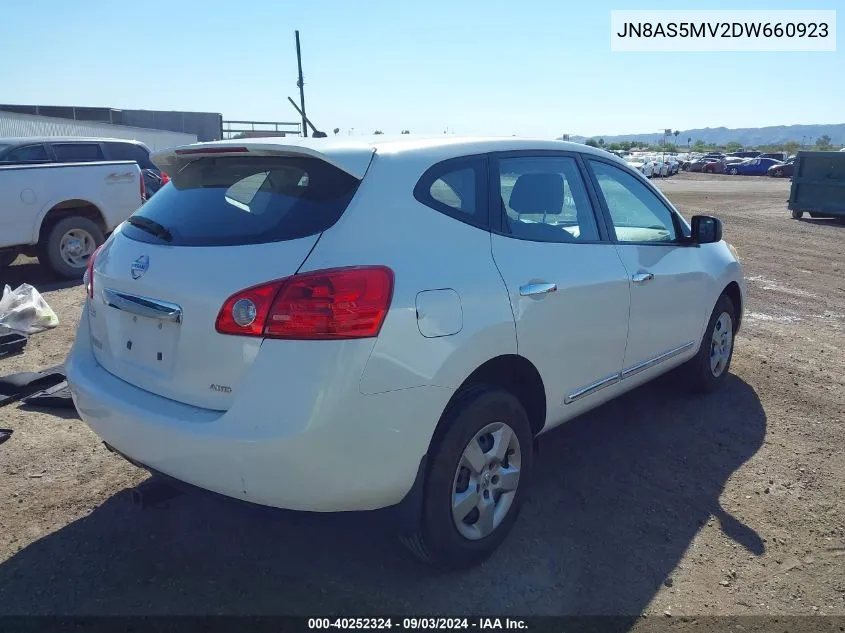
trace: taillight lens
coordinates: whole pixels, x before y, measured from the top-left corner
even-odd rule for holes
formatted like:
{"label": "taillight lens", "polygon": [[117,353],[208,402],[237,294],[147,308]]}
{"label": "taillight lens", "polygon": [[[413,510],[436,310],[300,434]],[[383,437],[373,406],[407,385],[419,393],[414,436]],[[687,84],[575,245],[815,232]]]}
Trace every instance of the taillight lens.
{"label": "taillight lens", "polygon": [[102,247],[101,245],[89,256],[83,281],[85,285],[87,294],[89,299],[93,297],[94,277],[93,279],[94,271],[93,269],[96,257]]}
{"label": "taillight lens", "polygon": [[330,340],[374,337],[378,335],[391,303],[394,278],[391,269],[381,266],[332,269],[303,273],[243,290],[228,298],[219,312],[216,323],[216,331],[227,334],[283,339]]}
{"label": "taillight lens", "polygon": [[167,184],[170,180],[170,178],[168,174],[164,172],[160,172],[160,174],[162,186]]}

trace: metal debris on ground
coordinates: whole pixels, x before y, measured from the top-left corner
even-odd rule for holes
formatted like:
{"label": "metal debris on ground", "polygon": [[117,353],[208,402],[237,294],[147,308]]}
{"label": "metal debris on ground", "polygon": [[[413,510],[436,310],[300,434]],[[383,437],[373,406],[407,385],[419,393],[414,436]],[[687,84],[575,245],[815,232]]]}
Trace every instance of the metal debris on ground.
{"label": "metal debris on ground", "polygon": [[65,381],[63,365],[59,365],[40,372],[25,372],[13,374],[0,378],[0,406],[4,405],[25,397],[41,392]]}
{"label": "metal debris on ground", "polygon": [[21,353],[28,342],[28,337],[27,335],[14,332],[7,332],[5,333],[0,333],[0,358],[11,355]]}

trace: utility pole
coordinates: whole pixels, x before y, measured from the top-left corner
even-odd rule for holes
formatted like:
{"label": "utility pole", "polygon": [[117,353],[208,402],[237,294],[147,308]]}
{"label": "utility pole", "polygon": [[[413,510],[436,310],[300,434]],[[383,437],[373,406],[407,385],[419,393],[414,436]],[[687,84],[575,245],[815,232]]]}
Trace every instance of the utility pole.
{"label": "utility pole", "polygon": [[298,68],[298,80],[297,84],[300,92],[300,106],[302,118],[302,132],[304,137],[308,137],[308,128],[305,110],[304,81],[303,79],[302,64],[299,32],[297,29],[295,33]]}

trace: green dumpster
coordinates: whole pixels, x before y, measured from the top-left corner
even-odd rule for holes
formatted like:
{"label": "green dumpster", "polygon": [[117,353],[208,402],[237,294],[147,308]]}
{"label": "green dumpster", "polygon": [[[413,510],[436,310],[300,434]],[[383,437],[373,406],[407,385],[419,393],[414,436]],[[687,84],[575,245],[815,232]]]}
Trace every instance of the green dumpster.
{"label": "green dumpster", "polygon": [[788,206],[793,218],[801,218],[806,212],[812,217],[845,217],[845,152],[827,151],[802,151],[797,154],[794,170]]}

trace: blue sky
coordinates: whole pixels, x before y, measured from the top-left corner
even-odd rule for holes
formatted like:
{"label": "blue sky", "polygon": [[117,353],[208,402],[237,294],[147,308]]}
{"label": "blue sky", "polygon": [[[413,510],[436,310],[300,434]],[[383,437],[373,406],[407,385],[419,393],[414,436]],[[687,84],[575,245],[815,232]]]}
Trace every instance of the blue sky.
{"label": "blue sky", "polygon": [[796,7],[794,1],[740,2],[676,2],[494,0],[354,1],[219,0],[139,3],[98,0],[4,1],[0,18],[0,102],[222,112],[225,119],[298,120],[286,97],[297,98],[294,29],[301,30],[308,116],[320,127],[361,134],[380,129],[392,134],[406,128],[416,133],[509,134],[550,137],[566,133],[590,135],[654,132],[665,128],[744,127],[801,123],[845,123],[845,47],[839,35],[836,53],[611,53],[610,48],[610,9],[726,8],[825,9],[845,8],[838,0]]}

